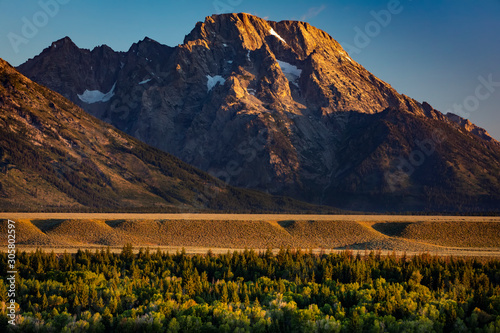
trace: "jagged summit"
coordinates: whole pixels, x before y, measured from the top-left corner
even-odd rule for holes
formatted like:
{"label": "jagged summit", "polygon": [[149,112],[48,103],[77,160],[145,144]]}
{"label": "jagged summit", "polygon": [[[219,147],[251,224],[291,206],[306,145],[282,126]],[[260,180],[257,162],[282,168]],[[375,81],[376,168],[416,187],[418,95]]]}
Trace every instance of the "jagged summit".
{"label": "jagged summit", "polygon": [[128,52],[139,45],[160,45],[165,47],[169,47],[167,46],[165,46],[155,40],[150,38],[146,36],[141,40],[136,43],[132,44],[132,45]]}
{"label": "jagged summit", "polygon": [[46,52],[53,52],[59,49],[58,53],[62,49],[67,51],[65,52],[73,52],[81,50],[85,50],[91,52],[102,52],[102,49],[103,50],[114,52],[112,48],[105,44],[100,45],[95,47],[91,50],[87,49],[80,49],[73,41],[70,37],[66,36],[66,37],[60,39],[52,43],[50,47],[47,48],[41,53]]}
{"label": "jagged summit", "polygon": [[63,47],[75,47],[77,48],[76,44],[72,41],[70,37],[66,36],[52,43],[51,46],[52,48]]}
{"label": "jagged summit", "polygon": [[284,48],[292,49],[302,61],[316,50],[321,52],[333,49],[342,56],[347,56],[341,45],[325,32],[312,26],[308,22],[294,21],[283,21],[279,22],[267,21],[251,14],[240,13],[238,14],[228,14],[214,15],[207,17],[204,22],[198,22],[196,26],[191,33],[186,36],[184,44],[202,39],[215,43],[219,42],[240,42],[245,49],[255,50],[261,48],[264,43],[280,42]]}
{"label": "jagged summit", "polygon": [[184,44],[188,44],[197,40],[204,40],[211,43],[236,42],[240,42],[245,49],[255,50],[261,47],[266,37],[271,36],[271,32],[272,26],[266,21],[250,14],[241,13],[239,14],[229,14],[215,15],[206,18],[204,22],[198,22],[193,30],[185,37]]}
{"label": "jagged summit", "polygon": [[146,36],[145,36],[143,40],[141,41],[145,42],[149,42],[158,43],[157,41]]}
{"label": "jagged summit", "polygon": [[[346,51],[327,33],[304,22],[294,21],[272,22],[247,13],[215,15],[197,23],[181,45],[170,47],[146,39],[133,45],[128,52],[120,53],[106,50],[98,56],[86,50],[74,50],[69,57],[63,50],[44,54],[18,67],[27,76],[63,94],[89,112],[147,143],[170,153],[234,185],[264,190],[277,194],[284,194],[314,202],[333,204],[340,198],[349,209],[377,209],[418,210],[433,207],[453,207],[453,200],[447,197],[449,193],[461,193],[463,202],[470,202],[470,197],[486,199],[498,194],[498,187],[490,185],[500,182],[497,170],[497,141],[488,141],[482,132],[463,122],[450,119],[427,103],[421,103],[398,92],[351,59]],[[398,178],[398,186],[394,186],[394,179],[386,176],[395,173],[402,158],[408,160],[411,153],[419,149],[418,143],[432,136],[435,129],[447,132],[454,142],[448,141],[439,153],[432,154],[416,172]],[[467,179],[468,191],[457,190],[461,179]],[[495,153],[487,154],[480,148],[472,148],[468,143],[487,147]],[[467,159],[461,154],[472,149],[478,155]],[[96,100],[79,98],[85,94],[106,97]],[[439,179],[450,179],[449,174],[454,175],[450,184],[445,184]],[[477,164],[492,166],[477,170]],[[441,177],[432,176],[437,169]],[[478,174],[469,179],[467,174]]]}

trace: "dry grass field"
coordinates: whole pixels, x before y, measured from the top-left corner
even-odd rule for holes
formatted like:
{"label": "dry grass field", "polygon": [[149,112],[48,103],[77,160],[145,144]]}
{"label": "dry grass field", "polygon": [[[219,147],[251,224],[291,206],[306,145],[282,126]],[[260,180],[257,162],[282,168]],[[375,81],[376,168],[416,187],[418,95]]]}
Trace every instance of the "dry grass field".
{"label": "dry grass field", "polygon": [[16,221],[16,243],[20,249],[34,249],[38,247],[49,249],[69,250],[79,248],[99,248],[104,246],[118,249],[128,242],[137,247],[161,248],[174,250],[184,247],[191,252],[205,252],[209,249],[228,250],[249,248],[258,249],[287,247],[296,248],[335,251],[346,249],[392,251],[412,253],[427,252],[446,255],[500,256],[500,217],[407,216],[305,215],[242,215],[220,214],[42,214],[1,213],[0,218],[0,243],[2,250],[6,249],[7,219]]}

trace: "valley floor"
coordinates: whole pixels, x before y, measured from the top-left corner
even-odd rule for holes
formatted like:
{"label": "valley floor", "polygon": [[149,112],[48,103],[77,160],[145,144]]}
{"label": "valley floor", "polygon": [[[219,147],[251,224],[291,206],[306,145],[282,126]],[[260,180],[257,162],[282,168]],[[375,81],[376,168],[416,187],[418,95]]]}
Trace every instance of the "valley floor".
{"label": "valley floor", "polygon": [[[276,251],[280,248],[311,249],[315,252],[337,252],[349,249],[362,254],[366,251],[379,250],[384,254],[394,253],[411,255],[421,253],[428,253],[445,256],[500,257],[500,217],[427,216],[365,215],[283,215],[233,214],[87,214],[43,213],[0,213],[0,235],[7,235],[7,218],[16,222],[16,243],[19,250],[32,251],[38,248],[59,253],[75,252],[79,249],[98,249],[109,246],[113,252],[120,252],[124,244],[131,243],[137,251],[141,246],[173,252],[185,247],[186,253],[205,253],[210,249],[215,253],[248,249],[263,250],[270,248]],[[7,249],[7,237],[0,237],[0,248],[3,252]]]}

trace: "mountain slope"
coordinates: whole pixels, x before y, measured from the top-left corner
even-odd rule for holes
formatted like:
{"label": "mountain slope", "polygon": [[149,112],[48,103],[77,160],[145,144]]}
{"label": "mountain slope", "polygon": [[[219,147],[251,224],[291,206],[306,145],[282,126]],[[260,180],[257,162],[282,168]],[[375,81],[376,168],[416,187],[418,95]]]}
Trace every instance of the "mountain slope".
{"label": "mountain slope", "polygon": [[[197,24],[181,45],[171,49],[147,38],[132,46],[127,53],[114,53],[120,60],[107,71],[109,78],[92,68],[104,68],[92,54],[102,52],[101,47],[91,51],[78,49],[68,38],[56,42],[38,56],[18,68],[28,76],[70,98],[91,113],[139,139],[169,153],[234,185],[288,195],[308,202],[334,204],[340,198],[348,208],[400,211],[411,210],[486,210],[499,206],[499,144],[482,130],[445,116],[426,103],[420,103],[399,93],[355,62],[332,37],[306,23],[290,21],[272,22],[247,14],[225,14],[212,16]],[[403,177],[397,172],[399,160],[408,160],[419,147],[415,138],[430,140],[434,128],[449,133],[450,140],[443,141],[444,149],[433,152],[415,171]],[[434,169],[434,158],[450,168],[439,168],[438,180],[454,175],[452,184],[431,183],[428,176]],[[93,90],[113,93],[111,97],[90,103],[83,95]],[[475,189],[472,193],[459,193],[465,203],[454,202],[456,193],[465,189],[463,182]],[[78,73],[87,68],[88,81],[83,84]],[[460,155],[463,148],[474,154],[468,161]],[[480,161],[485,168],[479,168],[471,161]],[[394,186],[395,178],[405,179]]]}
{"label": "mountain slope", "polygon": [[251,191],[234,189],[172,156],[150,147],[91,116],[61,96],[33,82],[19,73],[7,63],[0,58],[0,209],[23,211],[67,210],[144,211],[186,211],[206,209],[244,211],[268,211],[313,209],[314,207],[283,198],[277,198]]}
{"label": "mountain slope", "polygon": [[431,209],[448,212],[497,210],[500,202],[500,151],[499,146],[482,140],[464,129],[460,129],[441,120],[431,119],[394,109],[388,109],[375,115],[353,114],[345,132],[338,155],[340,164],[345,167],[330,178],[328,191],[328,204],[335,203],[341,207],[371,210],[393,211],[395,207],[404,207],[410,211],[423,211]]}

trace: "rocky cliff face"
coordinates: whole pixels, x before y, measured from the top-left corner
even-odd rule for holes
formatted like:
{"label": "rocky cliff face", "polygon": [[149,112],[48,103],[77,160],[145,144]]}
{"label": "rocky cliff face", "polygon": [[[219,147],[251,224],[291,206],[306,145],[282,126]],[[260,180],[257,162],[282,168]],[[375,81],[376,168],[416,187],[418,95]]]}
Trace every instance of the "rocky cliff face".
{"label": "rocky cliff face", "polygon": [[[479,131],[462,132],[446,117],[426,103],[422,104],[397,92],[388,84],[378,79],[351,58],[332,37],[306,23],[289,21],[271,22],[246,14],[213,15],[197,24],[181,45],[171,49],[147,38],[131,47],[127,53],[115,53],[104,46],[90,51],[77,49],[68,38],[58,42],[19,68],[23,73],[70,98],[91,113],[149,144],[161,149],[234,185],[263,190],[276,194],[284,194],[317,203],[339,204],[352,209],[393,210],[453,209],[453,199],[444,199],[452,189],[437,185],[422,175],[435,172],[430,159],[455,160],[449,148],[431,156],[413,173],[391,178],[398,169],[398,161],[410,158],[410,154],[419,149],[417,139],[424,140],[433,133],[432,128],[453,129],[452,136],[461,135],[468,138]],[[471,194],[491,199],[499,194],[490,185],[499,181],[499,172],[487,179],[477,174],[471,182],[480,192]],[[476,157],[498,172],[498,146],[479,140],[476,144],[486,147],[493,155]],[[459,165],[449,166],[463,177],[472,172],[473,165]],[[464,193],[464,201],[468,202],[470,193]],[[444,200],[430,200],[435,195]],[[488,169],[480,173],[491,175]]]}

